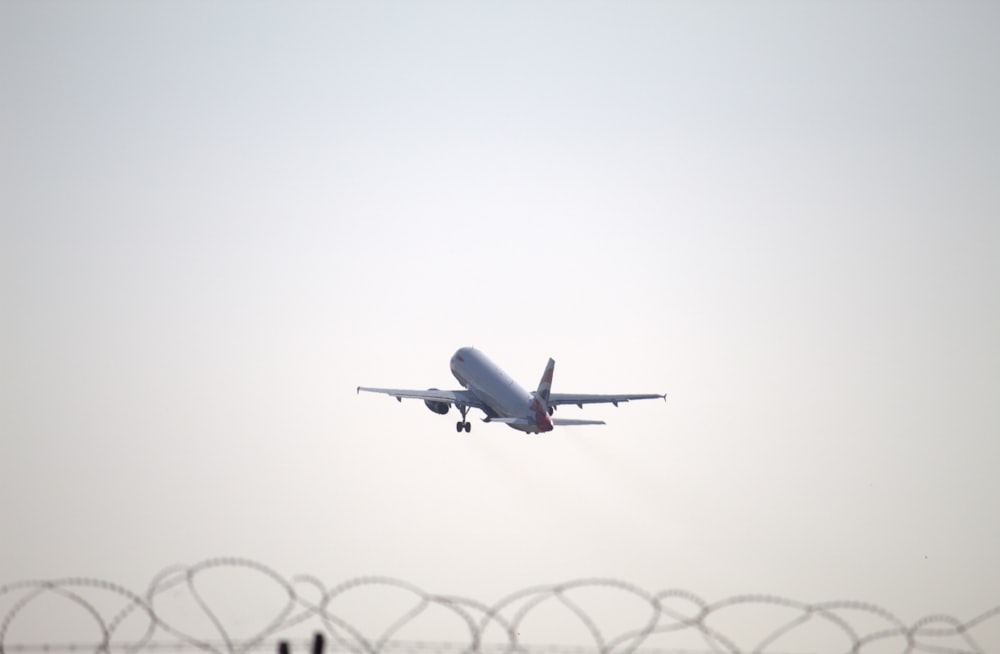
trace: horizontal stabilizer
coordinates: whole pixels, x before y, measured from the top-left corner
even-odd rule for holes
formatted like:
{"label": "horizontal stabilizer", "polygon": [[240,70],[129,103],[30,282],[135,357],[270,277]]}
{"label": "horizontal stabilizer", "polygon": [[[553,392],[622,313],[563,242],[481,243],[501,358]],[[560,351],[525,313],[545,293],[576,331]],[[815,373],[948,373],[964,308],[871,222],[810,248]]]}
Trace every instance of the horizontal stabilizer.
{"label": "horizontal stabilizer", "polygon": [[[518,427],[534,427],[538,424],[533,420],[525,417],[494,417],[492,418],[485,418],[483,422],[500,423]],[[571,419],[553,418],[552,422],[554,426],[604,425],[607,424],[603,421],[599,420]]]}
{"label": "horizontal stabilizer", "polygon": [[536,421],[523,417],[493,417],[483,419],[484,422],[493,422],[516,426],[532,427],[536,426]]}
{"label": "horizontal stabilizer", "polygon": [[653,399],[666,399],[666,394],[579,394],[551,393],[548,402],[548,406],[556,406],[570,404],[575,404],[581,408],[584,404],[609,403],[616,406],[620,403],[627,402],[634,400]]}

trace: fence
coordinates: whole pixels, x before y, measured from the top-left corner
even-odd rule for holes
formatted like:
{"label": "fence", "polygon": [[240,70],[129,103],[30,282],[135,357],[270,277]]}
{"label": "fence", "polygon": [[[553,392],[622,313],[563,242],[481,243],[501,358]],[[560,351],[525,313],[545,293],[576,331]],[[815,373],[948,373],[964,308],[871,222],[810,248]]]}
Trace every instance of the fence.
{"label": "fence", "polygon": [[775,652],[1000,652],[1000,605],[968,620],[938,614],[907,624],[882,607],[856,601],[803,602],[767,595],[743,595],[710,602],[684,590],[651,591],[614,579],[589,579],[522,589],[490,604],[463,597],[431,594],[403,580],[363,576],[330,587],[307,574],[286,578],[270,568],[250,560],[228,558],[172,567],[156,575],[143,595],[107,581],[84,578],[21,581],[0,586],[0,654],[39,652],[175,652],[196,650],[226,654],[276,650],[281,641],[291,642],[293,654],[307,650],[309,633],[323,634],[329,649],[357,654],[433,653],[532,654],[631,654]]}

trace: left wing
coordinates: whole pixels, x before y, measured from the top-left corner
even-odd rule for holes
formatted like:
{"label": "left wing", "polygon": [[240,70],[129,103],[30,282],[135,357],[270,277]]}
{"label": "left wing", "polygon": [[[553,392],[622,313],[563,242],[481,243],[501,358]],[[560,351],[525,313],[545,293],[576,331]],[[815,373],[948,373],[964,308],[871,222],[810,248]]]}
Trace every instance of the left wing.
{"label": "left wing", "polygon": [[400,402],[403,398],[412,399],[418,399],[435,402],[441,402],[486,410],[486,405],[473,394],[466,390],[445,391],[434,389],[423,390],[409,389],[397,389],[365,387],[359,386],[357,392],[361,391],[386,394],[394,397]]}
{"label": "left wing", "polygon": [[666,399],[666,394],[578,394],[550,393],[548,401],[548,407],[556,406],[566,404],[574,404],[581,408],[584,404],[605,403],[610,403],[616,406],[620,403],[627,402],[634,400],[653,399]]}

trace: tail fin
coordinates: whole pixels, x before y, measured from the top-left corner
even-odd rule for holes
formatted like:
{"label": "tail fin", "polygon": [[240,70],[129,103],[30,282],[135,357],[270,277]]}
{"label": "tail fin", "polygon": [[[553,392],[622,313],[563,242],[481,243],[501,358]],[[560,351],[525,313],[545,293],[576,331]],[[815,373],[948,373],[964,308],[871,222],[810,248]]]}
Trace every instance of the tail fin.
{"label": "tail fin", "polygon": [[535,396],[540,399],[547,410],[551,389],[555,362],[551,357],[547,364],[539,384]]}

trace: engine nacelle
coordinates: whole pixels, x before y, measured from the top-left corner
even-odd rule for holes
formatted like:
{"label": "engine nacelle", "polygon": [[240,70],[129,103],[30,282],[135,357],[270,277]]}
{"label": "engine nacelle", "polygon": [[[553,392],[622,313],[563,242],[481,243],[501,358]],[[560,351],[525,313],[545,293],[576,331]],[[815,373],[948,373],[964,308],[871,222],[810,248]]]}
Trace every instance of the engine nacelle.
{"label": "engine nacelle", "polygon": [[[444,415],[448,413],[450,409],[450,404],[442,401],[424,400],[424,402],[428,409],[437,414]],[[433,388],[427,390],[435,391],[440,389]]]}

